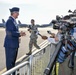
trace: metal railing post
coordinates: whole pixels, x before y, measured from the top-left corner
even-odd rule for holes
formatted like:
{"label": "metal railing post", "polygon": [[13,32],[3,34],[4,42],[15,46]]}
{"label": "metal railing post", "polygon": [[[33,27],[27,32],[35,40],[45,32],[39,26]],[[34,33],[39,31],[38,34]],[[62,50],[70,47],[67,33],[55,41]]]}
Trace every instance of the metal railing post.
{"label": "metal railing post", "polygon": [[32,66],[32,62],[33,56],[32,53],[29,57],[29,66],[28,64],[29,70],[29,75],[33,75],[31,73]]}

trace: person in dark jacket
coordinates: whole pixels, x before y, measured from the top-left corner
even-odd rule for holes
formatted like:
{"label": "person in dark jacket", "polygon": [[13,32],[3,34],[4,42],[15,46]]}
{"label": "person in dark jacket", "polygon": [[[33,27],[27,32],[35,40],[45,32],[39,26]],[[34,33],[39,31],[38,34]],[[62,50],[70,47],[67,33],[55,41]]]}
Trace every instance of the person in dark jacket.
{"label": "person in dark jacket", "polygon": [[[6,23],[6,34],[4,43],[6,58],[6,66],[7,70],[8,70],[14,67],[15,65],[16,60],[19,46],[19,37],[27,35],[24,33],[26,32],[21,31],[23,32],[19,32],[18,27],[16,22],[16,18],[18,18],[19,14],[19,8],[17,7],[12,7],[14,8],[10,9],[11,16],[9,17]],[[13,75],[15,75],[14,73]]]}

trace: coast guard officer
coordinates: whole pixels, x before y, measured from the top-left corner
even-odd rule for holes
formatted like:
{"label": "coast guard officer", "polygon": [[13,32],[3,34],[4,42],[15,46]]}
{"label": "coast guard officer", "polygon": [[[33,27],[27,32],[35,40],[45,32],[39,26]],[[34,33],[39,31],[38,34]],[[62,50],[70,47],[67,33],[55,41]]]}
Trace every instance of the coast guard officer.
{"label": "coast guard officer", "polygon": [[[14,67],[15,65],[15,63],[18,51],[19,45],[19,37],[24,36],[25,36],[25,32],[21,31],[22,32],[19,32],[18,27],[16,22],[16,18],[18,18],[19,12],[19,8],[15,7],[11,8],[13,9],[10,9],[11,16],[9,18],[6,23],[6,34],[4,43],[6,58],[6,66],[7,70],[8,70]],[[15,75],[14,73],[13,75]]]}

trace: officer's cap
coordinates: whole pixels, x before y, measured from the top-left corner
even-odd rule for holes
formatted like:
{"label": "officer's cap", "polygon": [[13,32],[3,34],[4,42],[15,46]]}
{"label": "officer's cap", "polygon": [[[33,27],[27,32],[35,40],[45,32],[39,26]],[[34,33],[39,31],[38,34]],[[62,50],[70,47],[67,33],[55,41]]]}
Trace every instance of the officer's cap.
{"label": "officer's cap", "polygon": [[19,12],[19,8],[18,7],[14,7],[10,9],[9,8],[10,12]]}
{"label": "officer's cap", "polygon": [[33,19],[31,19],[31,21],[36,21]]}

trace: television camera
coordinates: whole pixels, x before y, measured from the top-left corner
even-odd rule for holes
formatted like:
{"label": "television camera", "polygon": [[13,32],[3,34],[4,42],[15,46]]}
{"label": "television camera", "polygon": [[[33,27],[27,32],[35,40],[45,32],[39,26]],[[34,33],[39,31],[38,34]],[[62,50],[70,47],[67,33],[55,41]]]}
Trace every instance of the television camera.
{"label": "television camera", "polygon": [[61,17],[58,15],[56,16],[56,20],[52,20],[52,22],[51,22],[53,25],[53,29],[61,29],[64,33],[64,31],[68,31],[73,28],[76,27],[76,10],[73,11],[73,12],[70,10],[67,12],[72,13],[72,14],[67,15],[63,17]]}

